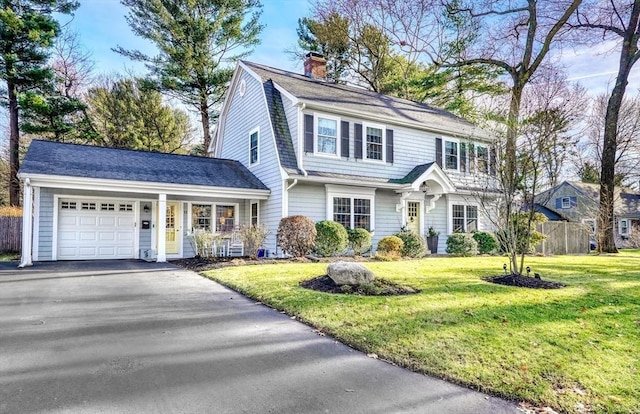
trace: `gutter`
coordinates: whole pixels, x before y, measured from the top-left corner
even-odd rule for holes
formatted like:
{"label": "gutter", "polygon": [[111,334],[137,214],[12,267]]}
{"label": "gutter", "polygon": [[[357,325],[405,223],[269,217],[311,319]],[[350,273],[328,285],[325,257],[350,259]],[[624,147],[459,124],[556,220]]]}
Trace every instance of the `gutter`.
{"label": "gutter", "polygon": [[[304,151],[304,139],[301,140],[300,137],[304,135],[304,127],[303,116],[304,116],[303,112],[306,107],[306,103],[301,103],[298,114],[298,125],[299,129],[298,136],[298,160],[299,168],[302,172],[305,177],[309,176],[306,170],[305,170],[303,165]],[[298,181],[295,179],[294,184]]]}

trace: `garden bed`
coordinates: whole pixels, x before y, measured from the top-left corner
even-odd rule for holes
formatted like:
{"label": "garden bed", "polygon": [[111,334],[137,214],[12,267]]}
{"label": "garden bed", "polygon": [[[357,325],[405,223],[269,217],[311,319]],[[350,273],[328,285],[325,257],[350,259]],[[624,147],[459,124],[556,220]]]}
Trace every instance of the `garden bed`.
{"label": "garden bed", "polygon": [[389,296],[414,294],[419,293],[419,290],[408,286],[404,286],[381,278],[376,278],[371,284],[355,285],[337,285],[328,275],[325,275],[302,281],[299,285],[304,288],[328,293],[343,294],[351,294],[371,296]]}

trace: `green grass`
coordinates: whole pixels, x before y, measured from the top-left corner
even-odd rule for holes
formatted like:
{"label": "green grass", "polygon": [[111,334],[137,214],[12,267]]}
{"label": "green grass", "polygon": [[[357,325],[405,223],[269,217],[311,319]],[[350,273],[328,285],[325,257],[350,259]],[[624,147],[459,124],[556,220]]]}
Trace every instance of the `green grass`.
{"label": "green grass", "polygon": [[496,285],[481,280],[482,276],[501,274],[503,257],[437,258],[399,262],[371,262],[364,264],[380,277],[421,289],[418,295],[388,297],[370,297],[321,293],[300,288],[297,282],[326,273],[326,264],[288,264],[230,267],[206,272],[207,276],[300,319],[356,348],[417,371],[434,375],[477,389],[519,401],[524,400],[539,406],[550,406],[563,412],[640,412],[640,251],[623,251],[618,255],[528,258],[526,264],[545,279],[563,282],[569,286],[558,290],[535,290]]}

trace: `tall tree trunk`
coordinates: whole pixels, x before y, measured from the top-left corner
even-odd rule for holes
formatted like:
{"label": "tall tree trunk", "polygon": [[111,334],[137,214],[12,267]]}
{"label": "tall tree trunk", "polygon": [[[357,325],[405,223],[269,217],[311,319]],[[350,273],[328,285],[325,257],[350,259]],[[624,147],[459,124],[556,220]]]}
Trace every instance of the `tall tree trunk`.
{"label": "tall tree trunk", "polygon": [[200,98],[200,110],[201,120],[203,131],[203,153],[206,154],[208,153],[209,147],[211,141],[210,128],[210,118],[208,104],[208,99],[205,95]]}
{"label": "tall tree trunk", "polygon": [[19,156],[20,138],[19,133],[18,110],[18,105],[16,93],[16,88],[15,84],[12,80],[8,80],[7,83],[9,106],[10,129],[9,150],[9,162],[10,166],[9,181],[9,201],[10,205],[15,206],[21,205],[20,194],[20,183],[17,176],[20,162]]}
{"label": "tall tree trunk", "polygon": [[605,119],[605,123],[600,182],[600,202],[598,218],[598,252],[609,253],[618,253],[615,243],[614,191],[615,164],[617,148],[617,142],[618,120],[631,69],[638,58],[638,50],[637,29],[640,16],[640,0],[635,0],[628,25],[624,33],[618,72],[615,84],[608,102]]}
{"label": "tall tree trunk", "polygon": [[522,83],[514,75],[514,82],[507,121],[507,126],[505,148],[504,154],[503,193],[505,197],[505,202],[506,226],[508,234],[508,241],[511,246],[510,252],[511,272],[515,274],[521,274],[521,270],[518,261],[518,240],[520,236],[517,232],[517,226],[514,218],[513,203],[516,190],[518,169],[517,171],[517,143],[520,107],[524,85],[526,82]]}

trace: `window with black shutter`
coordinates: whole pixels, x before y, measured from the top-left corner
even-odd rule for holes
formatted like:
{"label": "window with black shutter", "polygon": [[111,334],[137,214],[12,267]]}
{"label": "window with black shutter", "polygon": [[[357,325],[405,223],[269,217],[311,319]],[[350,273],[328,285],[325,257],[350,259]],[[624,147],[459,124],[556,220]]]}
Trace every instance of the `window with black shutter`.
{"label": "window with black shutter", "polygon": [[304,151],[313,153],[314,149],[314,120],[313,115],[309,115],[305,114],[304,117]]}
{"label": "window with black shutter", "polygon": [[442,160],[443,150],[442,139],[440,138],[436,138],[436,164],[442,168]]}
{"label": "window with black shutter", "polygon": [[357,159],[362,159],[363,155],[362,146],[363,146],[362,135],[362,124],[354,124],[354,157]]}
{"label": "window with black shutter", "polygon": [[394,161],[394,131],[390,129],[386,129],[386,162],[391,163],[395,162]]}
{"label": "window with black shutter", "polygon": [[344,157],[349,158],[350,154],[350,150],[349,123],[348,121],[341,121],[341,156]]}

